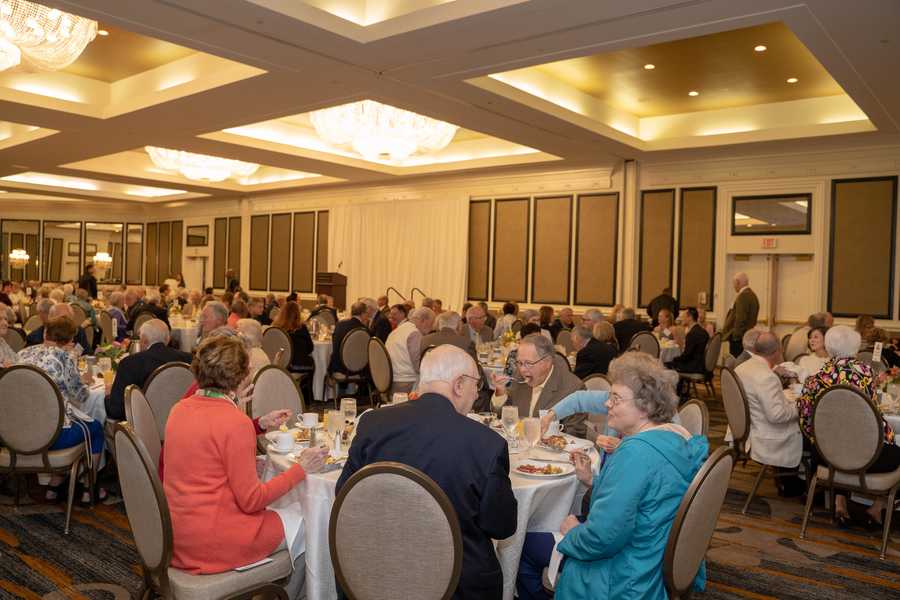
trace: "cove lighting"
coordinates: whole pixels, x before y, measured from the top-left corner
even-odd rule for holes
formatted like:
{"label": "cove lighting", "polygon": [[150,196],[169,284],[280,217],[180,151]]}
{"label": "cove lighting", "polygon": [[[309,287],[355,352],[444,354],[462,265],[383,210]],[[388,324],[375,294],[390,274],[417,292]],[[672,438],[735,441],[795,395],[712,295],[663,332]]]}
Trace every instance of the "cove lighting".
{"label": "cove lighting", "polygon": [[76,103],[83,103],[84,99],[74,91],[48,85],[31,81],[17,81],[9,86],[13,89],[19,91]]}
{"label": "cove lighting", "polygon": [[150,198],[155,198],[182,194],[187,192],[183,190],[160,188],[154,188],[146,187],[144,188],[132,188],[125,191],[126,195]]}
{"label": "cove lighting", "polygon": [[94,191],[98,190],[97,185],[91,182],[64,176],[56,176],[47,174],[31,172],[27,172],[3,177],[2,180],[33,185],[37,185],[90,191]]}

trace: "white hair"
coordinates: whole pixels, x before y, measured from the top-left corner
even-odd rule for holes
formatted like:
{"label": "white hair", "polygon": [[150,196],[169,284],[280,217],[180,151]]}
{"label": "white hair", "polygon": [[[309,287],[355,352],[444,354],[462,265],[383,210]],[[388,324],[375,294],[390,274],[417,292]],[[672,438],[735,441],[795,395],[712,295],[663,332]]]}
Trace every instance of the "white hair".
{"label": "white hair", "polygon": [[74,293],[74,287],[71,283],[67,283],[62,286],[62,291],[66,296],[71,295]]}
{"label": "white hair", "polygon": [[122,308],[124,299],[124,293],[117,291],[110,293],[109,300],[109,305],[117,307]]}
{"label": "white hair", "polygon": [[417,322],[429,322],[434,320],[435,316],[434,312],[429,308],[425,307],[421,307],[412,311],[408,316],[409,320]]}
{"label": "white hair", "polygon": [[223,325],[228,320],[228,310],[224,304],[218,301],[210,301],[204,306],[203,312],[215,313],[215,317],[222,321]]}
{"label": "white hair", "polygon": [[461,375],[472,375],[476,370],[473,360],[470,355],[461,349],[449,344],[444,344],[431,350],[423,357],[420,367],[419,384],[422,385],[434,382],[443,382],[450,383]]}
{"label": "white hair", "polygon": [[742,345],[743,349],[749,352],[753,352],[756,342],[759,336],[762,332],[762,330],[754,328],[747,331],[742,338]]}
{"label": "white hair", "polygon": [[587,320],[592,322],[602,320],[602,314],[600,310],[596,309],[589,309],[583,314],[582,321]]}
{"label": "white hair", "polygon": [[142,324],[139,334],[142,345],[144,349],[148,348],[157,343],[167,344],[169,339],[169,329],[163,321],[158,319],[151,319]]}
{"label": "white hair", "polygon": [[836,358],[847,358],[856,356],[859,351],[861,340],[860,334],[850,327],[839,325],[830,328],[825,335],[825,347],[829,356]]}
{"label": "white hair", "polygon": [[459,314],[453,311],[447,311],[449,312],[444,312],[437,316],[435,329],[441,330],[439,329],[449,328],[458,331],[461,322],[461,318]]}
{"label": "white hair", "polygon": [[49,298],[45,298],[38,301],[36,308],[38,313],[48,315],[50,311],[55,304],[54,300]]}
{"label": "white hair", "polygon": [[57,302],[57,303],[61,303],[65,301],[65,294],[63,290],[58,288],[52,290],[49,294],[49,298]]}
{"label": "white hair", "polygon": [[259,321],[249,318],[238,319],[236,326],[238,331],[244,339],[246,349],[258,348],[262,346],[262,326]]}

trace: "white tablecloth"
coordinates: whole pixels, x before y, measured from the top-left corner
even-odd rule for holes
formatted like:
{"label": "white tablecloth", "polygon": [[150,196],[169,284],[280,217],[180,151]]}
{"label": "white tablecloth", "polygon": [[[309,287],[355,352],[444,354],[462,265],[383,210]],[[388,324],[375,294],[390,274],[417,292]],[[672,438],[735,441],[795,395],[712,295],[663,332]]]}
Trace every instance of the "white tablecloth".
{"label": "white tablecloth", "polygon": [[669,362],[682,354],[682,349],[677,344],[673,343],[670,345],[661,343],[660,350],[660,361],[664,364]]}
{"label": "white tablecloth", "polygon": [[171,337],[182,351],[190,353],[192,350],[196,341],[198,333],[197,325],[172,326],[171,331]]}
{"label": "white tablecloth", "polygon": [[[510,477],[514,494],[518,503],[518,529],[511,537],[496,543],[497,554],[504,576],[504,600],[512,600],[518,567],[526,532],[556,532],[565,517],[577,511],[586,488],[573,475],[558,479],[540,479],[521,476],[513,472]],[[323,474],[313,474],[270,506],[279,507],[298,502],[302,507],[306,530],[306,576],[307,598],[311,600],[332,600],[337,597],[328,541],[328,529],[331,510],[335,497],[335,485],[341,471],[337,470]],[[285,455],[269,452],[263,479],[268,480],[291,465]],[[512,455],[511,462],[515,462],[517,455]]]}
{"label": "white tablecloth", "polygon": [[89,388],[89,394],[87,399],[82,406],[82,411],[103,425],[106,420],[105,397],[105,386],[101,378],[100,380]]}
{"label": "white tablecloth", "polygon": [[322,341],[314,340],[314,346],[313,357],[315,364],[315,372],[313,382],[313,392],[314,396],[317,401],[322,401],[326,400],[324,386],[325,378],[332,353],[332,340]]}

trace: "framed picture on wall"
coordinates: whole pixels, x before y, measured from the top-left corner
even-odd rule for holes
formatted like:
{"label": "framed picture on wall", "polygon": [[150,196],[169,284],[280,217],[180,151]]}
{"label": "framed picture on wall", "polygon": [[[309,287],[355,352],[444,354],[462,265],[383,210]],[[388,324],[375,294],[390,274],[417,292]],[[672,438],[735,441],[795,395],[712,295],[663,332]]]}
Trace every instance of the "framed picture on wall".
{"label": "framed picture on wall", "polygon": [[198,225],[196,226],[188,226],[186,233],[186,246],[191,247],[206,247],[209,242],[209,225]]}
{"label": "framed picture on wall", "polygon": [[810,193],[792,194],[733,197],[731,235],[807,235],[811,233],[811,219],[812,197]]}
{"label": "framed picture on wall", "polygon": [[67,256],[72,257],[80,257],[80,242],[67,242]]}
{"label": "framed picture on wall", "polygon": [[98,249],[97,244],[93,243],[85,243],[85,256],[90,257],[96,255]]}

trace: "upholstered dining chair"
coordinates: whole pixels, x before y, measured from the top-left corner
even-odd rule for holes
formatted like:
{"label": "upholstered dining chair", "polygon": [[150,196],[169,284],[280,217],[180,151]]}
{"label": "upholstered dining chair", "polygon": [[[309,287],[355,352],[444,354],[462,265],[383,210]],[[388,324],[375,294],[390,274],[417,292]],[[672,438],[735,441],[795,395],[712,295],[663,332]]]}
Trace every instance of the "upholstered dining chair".
{"label": "upholstered dining chair", "polygon": [[105,346],[114,342],[116,337],[113,331],[114,331],[113,320],[109,313],[104,310],[99,312],[98,317],[98,323],[101,333],[101,337],[100,344]]}
{"label": "upholstered dining chair", "polygon": [[607,391],[611,390],[611,385],[607,377],[602,374],[593,374],[583,379],[586,390]]}
{"label": "upholstered dining chair", "polygon": [[177,362],[171,362],[160,366],[148,377],[143,389],[143,393],[150,405],[156,418],[160,439],[164,439],[167,419],[172,408],[184,395],[193,384],[195,380],[188,364]]}
{"label": "upholstered dining chair", "polygon": [[272,555],[272,561],[243,572],[231,571],[210,575],[193,575],[170,566],[173,550],[173,531],[167,500],[157,473],[157,466],[129,423],[118,423],[115,435],[118,474],[127,515],[141,563],[144,581],[141,599],[146,600],[155,594],[165,599],[188,600],[222,600],[247,594],[251,597],[258,591],[269,591],[271,583],[287,578],[293,569],[288,550],[283,550]]}
{"label": "upholstered dining chair", "polygon": [[715,398],[715,391],[713,385],[713,379],[715,368],[721,354],[722,340],[720,333],[716,333],[708,340],[705,351],[704,373],[679,373],[679,379],[687,380],[694,397],[698,397],[696,386],[698,384],[704,384],[708,398]]}
{"label": "upholstered dining chair", "polygon": [[635,334],[631,339],[629,345],[629,350],[634,350],[646,353],[656,358],[659,358],[660,352],[660,347],[659,342],[655,335],[648,331],[642,331]]}
{"label": "upholstered dining chair", "polygon": [[133,327],[132,333],[132,337],[139,340],[140,330],[144,323],[151,320],[155,319],[156,317],[153,313],[147,312],[143,312],[136,317]]}
{"label": "upholstered dining chair", "polygon": [[362,468],[347,480],[334,502],[329,523],[329,548],[337,580],[343,590],[354,600],[371,600],[402,597],[424,600],[447,600],[455,593],[462,567],[462,541],[458,518],[448,497],[434,481],[417,469],[396,462],[377,462]]}
{"label": "upholstered dining chair", "polygon": [[567,354],[572,353],[574,349],[571,336],[571,332],[567,330],[561,330],[558,334],[555,343],[564,347]]}
{"label": "upholstered dining chair", "polygon": [[30,334],[34,331],[41,327],[43,323],[39,315],[34,314],[27,319],[24,324],[23,328],[26,334]]}
{"label": "upholstered dining chair", "polygon": [[13,327],[10,324],[4,337],[6,343],[11,347],[12,351],[17,353],[26,347],[27,342],[26,337],[23,331]]}
{"label": "upholstered dining chair", "polygon": [[[130,425],[147,450],[151,459],[157,465],[162,448],[161,441],[161,435],[158,429],[156,418],[150,405],[140,388],[134,385],[129,385],[125,391],[125,401],[127,421]],[[112,443],[115,444],[115,438]]]}
{"label": "upholstered dining chair", "polygon": [[691,588],[701,563],[705,556],[715,529],[716,524],[728,490],[729,481],[735,462],[733,450],[724,446],[717,449],[704,463],[693,479],[678,508],[668,539],[663,560],[663,575],[669,599],[689,598]]}
{"label": "upholstered dining chair", "polygon": [[274,327],[270,327],[264,331],[262,339],[262,347],[272,364],[280,367],[286,369],[291,362],[293,349],[291,339],[285,331],[279,328]]}
{"label": "upholstered dining chair", "polygon": [[367,350],[369,370],[374,389],[378,395],[380,404],[387,403],[391,401],[389,394],[392,383],[392,366],[389,354],[386,349],[383,342],[378,337],[371,337],[368,342]]}
{"label": "upholstered dining chair", "polygon": [[289,409],[293,415],[300,415],[305,411],[303,396],[289,373],[282,368],[275,365],[266,365],[259,370],[253,380],[254,385],[253,398],[247,407],[249,417],[257,418],[277,409]]}
{"label": "upholstered dining chair", "polygon": [[831,490],[833,498],[834,489],[844,489],[866,496],[887,497],[887,508],[884,519],[880,559],[885,559],[895,499],[900,485],[900,468],[888,473],[866,473],[878,458],[884,445],[884,429],[881,417],[872,400],[857,388],[845,385],[837,385],[828,389],[819,396],[812,414],[812,428],[816,447],[823,461],[812,475],[799,539],[805,538],[813,497],[819,481]]}
{"label": "upholstered dining chair", "polygon": [[368,380],[364,371],[368,365],[368,341],[371,337],[367,329],[360,327],[352,330],[346,334],[341,343],[340,354],[343,364],[348,370],[349,374],[338,372],[327,372],[325,383],[332,388],[336,408],[339,402],[338,385],[354,383],[359,387],[359,393],[364,393],[363,389],[368,390]]}
{"label": "upholstered dining chair", "polygon": [[680,407],[678,411],[679,418],[681,425],[693,435],[698,435],[707,436],[709,427],[709,414],[706,404],[700,400],[696,399],[688,401]]}
{"label": "upholstered dining chair", "polygon": [[75,304],[69,304],[73,312],[73,319],[77,327],[81,327],[87,319],[87,316],[85,312],[79,305]]}
{"label": "upholstered dining chair", "polygon": [[[20,480],[23,474],[40,473],[69,474],[69,484],[64,533],[68,535],[75,487],[80,466],[87,463],[88,458],[85,444],[78,444],[70,448],[58,450],[49,450],[60,434],[64,423],[64,401],[56,385],[41,369],[28,365],[16,365],[0,371],[0,453],[0,473],[8,473]],[[88,468],[89,480],[93,488],[93,472]],[[18,504],[21,485],[17,485],[16,500]]]}

